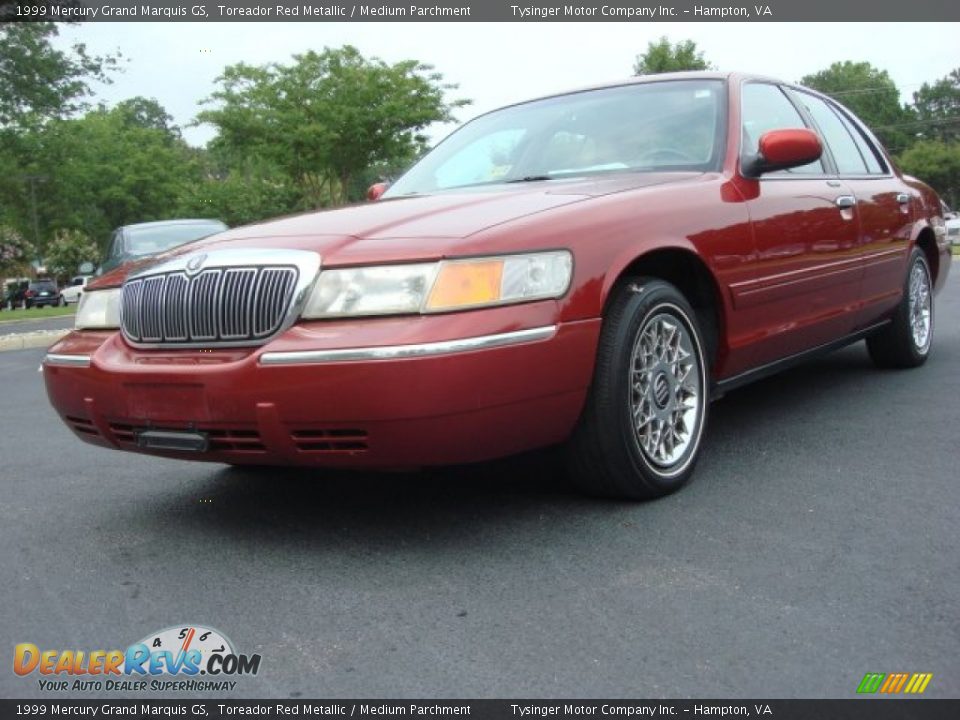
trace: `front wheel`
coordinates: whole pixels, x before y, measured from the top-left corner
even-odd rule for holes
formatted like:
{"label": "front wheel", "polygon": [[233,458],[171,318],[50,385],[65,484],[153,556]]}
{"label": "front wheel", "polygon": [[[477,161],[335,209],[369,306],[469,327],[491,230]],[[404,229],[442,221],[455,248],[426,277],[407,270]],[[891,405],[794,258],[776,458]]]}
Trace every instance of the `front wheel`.
{"label": "front wheel", "polygon": [[878,332],[867,338],[868,352],[875,365],[882,368],[912,368],[923,364],[929,355],[932,342],[934,323],[932,282],[928,262],[922,249],[914,248],[911,254],[902,297],[891,322]]}
{"label": "front wheel", "polygon": [[652,278],[633,278],[616,288],[603,324],[592,386],[582,416],[568,446],[570,471],[575,484],[590,494],[632,499],[656,498],[676,491],[690,478],[697,460],[708,409],[708,378],[704,339],[694,311],[682,294],[672,284]]}

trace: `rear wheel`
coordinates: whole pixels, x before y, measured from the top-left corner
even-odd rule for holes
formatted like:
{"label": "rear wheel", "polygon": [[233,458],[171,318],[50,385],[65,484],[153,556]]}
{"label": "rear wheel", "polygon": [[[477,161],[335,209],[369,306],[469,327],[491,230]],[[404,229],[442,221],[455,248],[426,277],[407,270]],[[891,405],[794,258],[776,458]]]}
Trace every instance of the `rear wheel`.
{"label": "rear wheel", "polygon": [[630,499],[656,498],[678,490],[691,476],[698,454],[707,414],[708,382],[704,338],[693,309],[675,286],[653,278],[635,278],[621,284],[615,291],[601,333],[594,377],[586,406],[568,447],[570,472],[575,483],[587,493]]}
{"label": "rear wheel", "polygon": [[891,323],[875,334],[867,338],[868,351],[875,365],[882,368],[912,368],[923,364],[929,355],[932,342],[934,323],[932,282],[928,262],[922,250],[914,248],[910,257],[903,295]]}

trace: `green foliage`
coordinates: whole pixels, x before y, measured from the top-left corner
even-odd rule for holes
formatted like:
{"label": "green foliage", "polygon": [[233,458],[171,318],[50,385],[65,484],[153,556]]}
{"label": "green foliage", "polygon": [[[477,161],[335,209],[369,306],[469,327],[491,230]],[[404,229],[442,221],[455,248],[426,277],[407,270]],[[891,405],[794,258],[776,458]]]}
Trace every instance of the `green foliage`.
{"label": "green foliage", "polygon": [[187,185],[200,179],[200,168],[193,155],[183,142],[174,138],[165,130],[132,122],[128,107],[120,106],[112,110],[98,109],[79,119],[59,120],[50,123],[43,134],[30,138],[35,165],[47,178],[38,197],[42,236],[49,238],[55,230],[70,228],[82,231],[90,237],[105,240],[110,230],[122,224],[170,218],[176,200]]}
{"label": "green foliage", "polygon": [[924,83],[913,96],[917,120],[917,130],[924,138],[948,141],[960,141],[960,68],[956,68],[945,77],[932,84]]}
{"label": "green foliage", "polygon": [[10,276],[19,276],[25,274],[29,269],[29,264],[34,255],[34,248],[16,229],[8,225],[0,225],[0,278]]}
{"label": "green foliage", "polygon": [[109,72],[118,66],[117,56],[90,56],[83,44],[75,44],[69,52],[55,49],[49,41],[58,35],[57,25],[49,22],[19,23],[0,23],[0,129],[22,129],[52,118],[65,117],[83,108],[82,99],[90,93],[88,83],[91,79],[109,83]]}
{"label": "green foliage", "polygon": [[122,117],[125,125],[157,130],[169,136],[171,140],[181,137],[180,128],[173,124],[173,119],[159,103],[156,99],[149,99],[138,96],[119,102],[113,110]]}
{"label": "green foliage", "polygon": [[696,43],[691,40],[681,41],[672,45],[666,36],[662,36],[659,40],[649,42],[646,52],[637,56],[633,69],[635,76],[691,70],[707,70],[712,69],[712,65],[705,60],[703,51],[698,53]]}
{"label": "green foliage", "polygon": [[45,265],[49,274],[59,277],[66,277],[79,272],[80,265],[86,262],[96,263],[99,259],[100,253],[96,243],[82,232],[70,229],[57,231],[45,254]]}
{"label": "green foliage", "polygon": [[261,162],[248,161],[237,167],[219,172],[208,171],[200,182],[187,185],[179,197],[176,215],[183,217],[199,217],[220,219],[232,227],[250,223],[304,209],[301,192],[283,173]]}
{"label": "green foliage", "polygon": [[353,46],[295,55],[291,65],[273,64],[255,67],[243,63],[227,67],[218,80],[219,88],[206,103],[218,106],[199,113],[197,121],[215,124],[219,131],[214,150],[230,157],[258,157],[275,166],[300,188],[304,202],[314,207],[345,202],[352,193],[357,176],[378,163],[395,164],[410,160],[421,150],[425,140],[421,132],[432,123],[452,121],[452,111],[468,101],[446,101],[445,92],[454,88],[429,66],[412,60],[390,65],[377,58],[365,59]]}
{"label": "green foliage", "polygon": [[833,63],[829,68],[802,78],[800,83],[832,97],[855,113],[863,122],[867,124],[891,153],[902,152],[912,142],[911,123],[914,118],[912,111],[901,104],[898,89],[886,71],[876,68],[869,63],[845,61]]}
{"label": "green foliage", "polygon": [[933,187],[952,208],[960,205],[960,142],[947,143],[939,140],[922,140],[914,144],[898,158],[901,169],[905,172],[915,176]]}

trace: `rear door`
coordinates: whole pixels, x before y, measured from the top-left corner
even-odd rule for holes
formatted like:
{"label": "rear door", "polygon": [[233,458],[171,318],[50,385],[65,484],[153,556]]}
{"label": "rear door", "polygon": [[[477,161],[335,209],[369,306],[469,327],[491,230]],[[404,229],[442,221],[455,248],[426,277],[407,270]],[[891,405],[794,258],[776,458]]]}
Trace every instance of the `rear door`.
{"label": "rear door", "polygon": [[799,90],[795,94],[807,109],[830,146],[837,165],[838,177],[852,189],[857,199],[857,207],[860,218],[860,252],[864,265],[862,289],[862,305],[858,325],[866,327],[877,322],[899,299],[905,278],[907,255],[913,219],[912,194],[900,179],[892,173],[882,153],[874,146],[874,142],[852,117],[833,102]]}
{"label": "rear door", "polygon": [[[756,196],[746,198],[753,228],[756,255],[750,280],[731,286],[735,308],[752,332],[751,364],[760,365],[830,342],[852,332],[860,296],[862,261],[859,252],[859,221],[855,195],[851,187],[836,175],[828,148],[821,160],[803,167],[763,175],[757,182]],[[769,130],[811,126],[782,88],[776,84],[748,81],[741,88],[742,156],[756,154],[760,136]]]}

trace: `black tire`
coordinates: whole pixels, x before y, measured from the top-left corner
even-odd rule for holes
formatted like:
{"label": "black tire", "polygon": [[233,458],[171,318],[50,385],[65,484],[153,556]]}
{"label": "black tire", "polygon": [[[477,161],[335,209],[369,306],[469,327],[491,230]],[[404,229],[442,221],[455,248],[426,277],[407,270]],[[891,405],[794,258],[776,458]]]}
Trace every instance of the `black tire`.
{"label": "black tire", "polygon": [[[921,366],[926,360],[931,350],[934,327],[933,286],[928,262],[922,249],[914,248],[909,259],[902,297],[891,322],[879,331],[867,338],[867,348],[873,363],[880,368],[911,368]],[[914,335],[914,323],[924,324],[923,311],[924,306],[928,314],[926,337]],[[914,287],[918,282],[921,288]]]}
{"label": "black tire", "polygon": [[[692,475],[698,457],[709,405],[709,377],[704,338],[694,310],[675,286],[658,279],[640,277],[621,282],[614,291],[602,326],[593,380],[582,416],[567,446],[569,472],[575,485],[588,494],[627,499],[650,499],[670,494],[684,485]],[[674,412],[683,414],[684,422],[675,426],[683,432],[690,427],[687,443],[672,442],[674,456],[656,458],[657,453],[667,453],[668,443],[656,441],[664,427],[659,418],[672,418]],[[667,360],[667,346],[652,340],[669,332],[672,326],[678,347],[683,348],[684,377],[678,376],[681,361],[673,346],[674,361]],[[644,412],[649,421],[636,427],[634,417]],[[683,410],[692,401],[697,408]],[[664,348],[658,355],[650,349]],[[645,372],[637,371],[642,362]]]}

